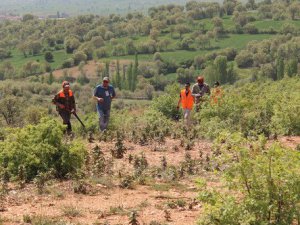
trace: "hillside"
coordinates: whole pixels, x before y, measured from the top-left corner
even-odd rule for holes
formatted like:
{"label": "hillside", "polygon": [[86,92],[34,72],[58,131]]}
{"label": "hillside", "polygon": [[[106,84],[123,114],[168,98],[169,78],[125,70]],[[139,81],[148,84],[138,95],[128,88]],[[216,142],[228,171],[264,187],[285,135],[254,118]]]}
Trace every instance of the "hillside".
{"label": "hillside", "polygon": [[[244,6],[238,3],[230,4],[188,2],[185,6],[175,5],[166,5],[150,8],[147,15],[136,13],[130,13],[124,16],[114,15],[103,17],[88,15],[69,18],[65,20],[40,20],[31,15],[25,15],[22,21],[13,21],[9,23],[2,24],[2,39],[0,43],[0,80],[30,77],[59,70],[53,74],[63,73],[65,78],[73,76],[68,71],[71,67],[79,68],[70,70],[80,74],[81,83],[86,82],[90,77],[109,75],[116,86],[120,89],[135,91],[136,87],[122,87],[116,83],[116,76],[129,77],[130,70],[130,64],[136,62],[137,67],[134,72],[134,83],[138,82],[137,78],[142,77],[156,91],[163,91],[166,86],[176,80],[181,83],[194,80],[195,76],[203,71],[207,74],[207,83],[212,84],[216,78],[223,83],[232,83],[236,80],[248,78],[255,75],[257,68],[261,69],[259,75],[276,80],[282,78],[285,72],[290,76],[297,74],[296,59],[297,46],[293,54],[288,54],[289,45],[297,45],[300,24],[298,18],[297,4],[292,4],[286,8],[284,12],[268,13],[275,10],[278,4],[248,3]],[[217,72],[212,70],[212,64],[218,65],[224,61],[228,66]],[[90,65],[94,63],[95,67],[87,72],[81,69],[88,60]],[[281,72],[277,75],[277,63],[281,63]],[[127,61],[127,64],[118,66],[118,60]],[[47,75],[39,78],[45,81],[49,76]],[[220,75],[230,72],[228,77]]]}
{"label": "hillside", "polygon": [[[81,15],[63,19],[40,19],[30,14],[23,15],[21,20],[0,22],[0,224],[63,225],[71,224],[88,225],[300,225],[300,219],[300,75],[300,2],[270,1],[257,2],[250,0],[244,3],[233,0],[218,3],[207,3],[192,1],[182,4],[159,5],[144,11],[103,16],[93,14]],[[196,104],[188,83],[195,84],[197,78],[198,85],[194,86],[194,92],[201,88],[199,108]],[[56,2],[42,0],[38,4],[51,4]],[[109,77],[116,94],[105,77]],[[96,7],[97,1],[87,7]],[[75,118],[76,114],[84,124]]]}

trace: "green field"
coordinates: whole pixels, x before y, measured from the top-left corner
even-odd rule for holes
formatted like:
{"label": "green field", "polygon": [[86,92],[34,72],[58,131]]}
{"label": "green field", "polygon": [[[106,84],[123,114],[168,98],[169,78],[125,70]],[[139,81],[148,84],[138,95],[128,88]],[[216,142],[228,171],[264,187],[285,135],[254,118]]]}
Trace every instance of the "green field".
{"label": "green field", "polygon": [[[46,62],[44,58],[44,54],[40,54],[35,56],[31,56],[25,57],[24,56],[21,52],[15,49],[13,50],[12,51],[12,58],[7,59],[3,61],[0,65],[6,62],[11,62],[14,67],[18,69],[22,68],[22,66],[26,63],[30,61]],[[50,63],[51,67],[56,69],[60,67],[65,59],[67,59],[71,57],[71,55],[65,54],[67,53],[63,50],[58,50],[60,51],[53,51],[54,61]]]}
{"label": "green field", "polygon": [[253,24],[260,30],[264,29],[268,29],[272,28],[277,31],[279,31],[285,23],[286,24],[290,24],[294,25],[299,28],[300,28],[300,20],[289,20],[279,21],[269,20],[266,20],[262,21],[256,21],[251,24]]}
{"label": "green field", "polygon": [[[205,54],[213,51],[231,47],[239,50],[245,47],[249,41],[254,40],[262,40],[267,39],[272,37],[272,35],[264,34],[251,35],[247,34],[237,35],[239,34],[232,34],[227,37],[219,40],[213,40],[211,43],[211,49],[203,50],[177,50],[165,52],[160,53],[165,60],[180,62],[188,59],[192,59],[196,56]],[[45,62],[44,55],[42,54],[35,56],[30,56],[26,57],[19,51],[15,49],[12,52],[12,58],[7,59],[3,61],[0,65],[4,62],[10,61],[13,66],[19,69],[26,63],[30,61],[34,61]],[[54,61],[50,63],[53,69],[57,69],[61,67],[63,61],[73,56],[65,52],[65,50],[60,50],[58,51],[53,51]],[[143,61],[152,61],[153,55],[151,54],[139,54],[139,59]],[[107,59],[126,59],[133,60],[135,56],[131,55],[124,56],[118,56],[120,57],[112,56]],[[133,42],[137,45],[143,42],[150,40],[150,37],[139,37]],[[173,40],[169,48],[176,48],[176,42]],[[122,38],[118,39],[118,43],[123,43],[127,38]],[[113,47],[111,44],[108,44],[108,50],[111,51]],[[165,38],[170,35],[166,35],[159,38]]]}
{"label": "green field", "polygon": [[[248,42],[254,40],[262,40],[270,38],[274,36],[267,34],[260,34],[256,35],[242,34],[243,35],[237,34],[231,34],[233,35],[229,35],[229,37],[221,39],[217,41],[212,41],[211,46],[211,50],[199,50],[191,51],[183,50],[179,50],[167,52],[162,52],[161,54],[164,59],[172,61],[173,60],[177,62],[180,62],[189,59],[193,59],[195,56],[200,55],[204,55],[207,53],[226,48],[235,48],[239,50],[245,48]],[[147,54],[143,54],[139,55],[139,57],[140,61],[141,60],[147,61],[152,60],[153,55]],[[122,56],[118,57],[111,57],[108,59],[128,59],[133,60],[135,56]]]}

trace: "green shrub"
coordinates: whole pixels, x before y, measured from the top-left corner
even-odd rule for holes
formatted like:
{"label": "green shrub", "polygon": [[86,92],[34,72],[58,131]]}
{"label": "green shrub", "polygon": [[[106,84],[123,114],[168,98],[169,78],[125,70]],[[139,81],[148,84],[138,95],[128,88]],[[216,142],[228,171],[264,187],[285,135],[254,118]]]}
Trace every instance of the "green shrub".
{"label": "green shrub", "polygon": [[178,115],[178,111],[176,107],[178,102],[180,93],[180,89],[179,85],[175,84],[174,85],[168,86],[167,86],[166,90],[166,94],[164,94],[154,99],[152,103],[152,108],[158,111],[168,118],[173,118],[177,116]]}
{"label": "green shrub", "polygon": [[62,64],[62,68],[69,68],[73,66],[74,64],[74,59],[70,58],[71,59],[66,59]]}
{"label": "green shrub", "polygon": [[206,186],[205,182],[199,180],[199,185],[202,189],[199,198],[204,204],[204,212],[198,224],[202,225],[215,224],[233,225],[248,224],[256,224],[260,225],[267,224],[299,224],[300,208],[299,209],[300,200],[300,153],[290,149],[286,149],[275,143],[267,149],[265,147],[266,142],[264,138],[258,137],[259,141],[251,142],[243,138],[241,134],[236,133],[232,134],[227,133],[226,135],[222,134],[218,139],[219,141],[217,145],[221,154],[214,159],[221,163],[226,169],[223,171],[226,182],[221,192],[215,188]]}
{"label": "green shrub", "polygon": [[236,56],[235,60],[238,66],[242,68],[244,68],[251,67],[253,63],[253,55],[249,52],[245,50],[243,50]]}
{"label": "green shrub", "polygon": [[52,62],[54,58],[52,53],[48,51],[47,51],[44,56],[44,57],[47,62]]}
{"label": "green shrub", "polygon": [[64,177],[69,173],[71,173],[82,166],[86,152],[84,145],[79,140],[70,144],[63,142],[63,126],[59,124],[56,120],[45,118],[40,123],[34,126],[33,125],[29,125],[21,129],[14,129],[9,133],[3,142],[0,142],[0,165],[6,158],[9,161],[8,168],[9,173],[14,176],[18,176],[18,169],[20,165],[24,166],[26,175],[28,180],[32,180],[38,173],[54,170],[55,177]]}
{"label": "green shrub", "polygon": [[199,114],[195,116],[200,122],[198,126],[198,129],[202,136],[213,139],[223,130],[236,131],[241,131],[244,136],[250,136],[253,134],[264,134],[265,136],[269,136],[273,134],[284,135],[300,135],[300,122],[298,102],[300,98],[300,94],[294,90],[300,89],[299,78],[293,78],[291,79],[284,79],[278,82],[274,82],[270,81],[266,82],[256,82],[243,85],[237,88],[231,87],[227,89],[219,105],[211,105],[208,101],[203,104]]}

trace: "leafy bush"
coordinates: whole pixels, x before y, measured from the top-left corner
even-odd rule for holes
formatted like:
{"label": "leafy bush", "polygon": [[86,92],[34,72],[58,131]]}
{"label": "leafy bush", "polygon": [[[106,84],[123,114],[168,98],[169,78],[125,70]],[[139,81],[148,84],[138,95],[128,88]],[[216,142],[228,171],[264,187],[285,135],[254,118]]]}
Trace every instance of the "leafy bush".
{"label": "leafy bush", "polygon": [[249,52],[245,50],[243,50],[236,56],[235,60],[238,66],[242,68],[251,67],[253,63],[253,55]]}
{"label": "leafy bush", "polygon": [[180,92],[180,88],[177,84],[173,84],[175,85],[167,86],[166,90],[166,94],[164,94],[154,99],[152,103],[152,108],[158,111],[168,118],[172,118],[176,117],[178,113],[176,108],[178,101]]}
{"label": "leafy bush", "polygon": [[52,62],[54,58],[53,54],[52,53],[48,51],[48,52],[45,53],[44,57],[47,62]]}
{"label": "leafy bush", "polygon": [[267,149],[265,147],[266,142],[264,138],[258,137],[258,141],[251,141],[242,138],[241,134],[236,133],[232,134],[224,133],[219,136],[216,147],[220,153],[215,159],[224,166],[225,170],[221,172],[225,174],[226,186],[222,192],[214,188],[209,187],[203,182],[199,180],[199,185],[202,189],[199,198],[204,204],[204,214],[198,224],[202,225],[215,224],[233,225],[248,224],[295,224],[299,223],[300,208],[299,207],[300,199],[299,195],[300,189],[300,153],[289,149],[282,148],[279,144],[275,144]]}
{"label": "leafy bush", "polygon": [[98,59],[104,58],[109,56],[108,52],[106,48],[102,47],[102,48],[96,50],[96,55]]}
{"label": "leafy bush", "polygon": [[65,177],[69,173],[75,172],[79,168],[82,166],[86,152],[83,144],[78,141],[69,144],[63,142],[63,128],[56,120],[44,118],[39,124],[34,126],[29,125],[21,129],[14,129],[6,135],[3,142],[0,142],[0,165],[5,160],[9,160],[8,169],[9,173],[14,176],[18,176],[18,169],[20,165],[24,166],[26,175],[28,180],[32,180],[38,173],[54,170],[55,176],[61,178]]}
{"label": "leafy bush", "polygon": [[256,26],[252,24],[248,24],[244,26],[244,29],[246,33],[253,34],[257,34],[258,33],[258,29],[255,27]]}
{"label": "leafy bush", "polygon": [[74,65],[79,65],[80,62],[85,62],[87,60],[87,56],[83,51],[80,51],[76,52],[73,56],[74,61]]}
{"label": "leafy bush", "polygon": [[195,79],[195,69],[192,67],[188,69],[180,68],[178,68],[176,72],[177,72],[177,81],[182,84],[186,83],[187,82],[193,82]]}
{"label": "leafy bush", "polygon": [[69,68],[73,66],[74,64],[74,59],[71,58],[66,60],[62,63],[62,68]]}

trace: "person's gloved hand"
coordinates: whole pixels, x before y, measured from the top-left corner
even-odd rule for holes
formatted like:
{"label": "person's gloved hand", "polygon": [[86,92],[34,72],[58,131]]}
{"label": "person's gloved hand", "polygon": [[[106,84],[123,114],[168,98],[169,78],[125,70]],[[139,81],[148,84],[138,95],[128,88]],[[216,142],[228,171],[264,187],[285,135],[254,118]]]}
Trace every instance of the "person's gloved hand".
{"label": "person's gloved hand", "polygon": [[61,104],[58,104],[58,107],[62,109],[65,109],[65,105]]}

